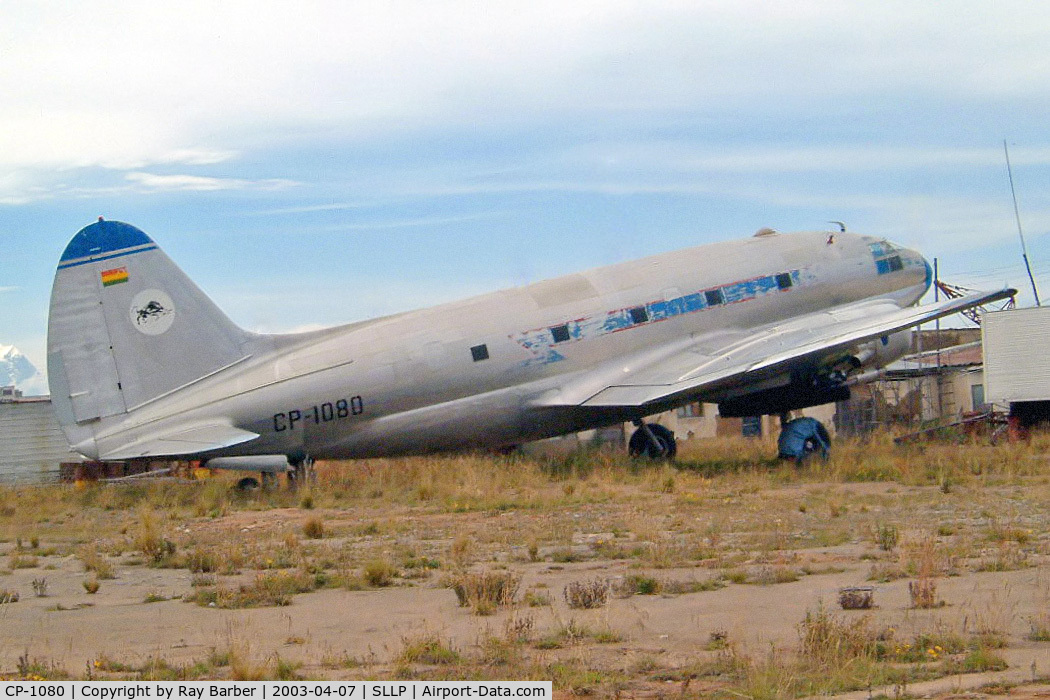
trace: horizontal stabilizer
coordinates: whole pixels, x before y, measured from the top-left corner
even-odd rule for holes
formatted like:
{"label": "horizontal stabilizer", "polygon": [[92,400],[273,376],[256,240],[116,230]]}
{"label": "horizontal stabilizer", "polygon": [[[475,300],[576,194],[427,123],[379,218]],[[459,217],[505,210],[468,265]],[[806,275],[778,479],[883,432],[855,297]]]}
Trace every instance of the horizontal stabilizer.
{"label": "horizontal stabilizer", "polygon": [[153,436],[148,439],[115,448],[100,454],[102,460],[116,460],[201,453],[222,449],[250,441],[258,437],[257,433],[222,424],[213,424],[180,429],[160,436]]}

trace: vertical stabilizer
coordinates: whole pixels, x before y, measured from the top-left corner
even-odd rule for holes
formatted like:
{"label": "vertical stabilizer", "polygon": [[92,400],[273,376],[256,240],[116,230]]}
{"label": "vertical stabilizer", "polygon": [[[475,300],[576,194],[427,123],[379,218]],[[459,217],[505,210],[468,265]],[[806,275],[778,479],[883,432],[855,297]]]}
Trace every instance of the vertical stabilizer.
{"label": "vertical stabilizer", "polygon": [[249,334],[234,325],[143,231],[122,222],[100,220],[77,233],[63,252],[53,285],[48,328],[48,364],[54,408],[74,447],[94,432],[85,428],[91,421],[132,412],[135,408],[216,371],[242,358]]}

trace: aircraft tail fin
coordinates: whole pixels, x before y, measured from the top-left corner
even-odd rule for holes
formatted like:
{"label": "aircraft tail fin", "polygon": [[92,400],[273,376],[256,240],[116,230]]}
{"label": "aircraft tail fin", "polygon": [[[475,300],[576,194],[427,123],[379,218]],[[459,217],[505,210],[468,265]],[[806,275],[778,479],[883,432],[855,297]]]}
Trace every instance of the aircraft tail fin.
{"label": "aircraft tail fin", "polygon": [[50,305],[48,336],[48,367],[53,406],[73,448],[92,437],[97,420],[133,412],[136,408],[236,362],[246,355],[245,347],[252,335],[237,326],[176,266],[148,235],[130,224],[100,220],[77,232],[62,254],[55,277]]}

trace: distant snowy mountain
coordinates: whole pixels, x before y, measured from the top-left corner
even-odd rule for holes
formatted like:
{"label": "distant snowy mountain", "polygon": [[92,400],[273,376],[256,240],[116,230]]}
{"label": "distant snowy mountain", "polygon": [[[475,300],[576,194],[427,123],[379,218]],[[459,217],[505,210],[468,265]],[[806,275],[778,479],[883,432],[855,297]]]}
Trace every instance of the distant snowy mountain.
{"label": "distant snowy mountain", "polygon": [[46,380],[41,372],[16,347],[0,345],[0,386],[7,386],[14,385],[23,392],[26,396],[46,394],[48,389]]}

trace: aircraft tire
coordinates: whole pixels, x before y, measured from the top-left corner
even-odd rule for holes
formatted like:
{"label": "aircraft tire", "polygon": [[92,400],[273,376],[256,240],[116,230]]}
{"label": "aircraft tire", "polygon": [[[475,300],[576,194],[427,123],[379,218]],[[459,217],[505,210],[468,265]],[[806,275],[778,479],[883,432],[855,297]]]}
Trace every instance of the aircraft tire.
{"label": "aircraft tire", "polygon": [[244,477],[238,481],[236,487],[238,491],[248,492],[257,491],[260,487],[260,483],[255,477]]}
{"label": "aircraft tire", "polygon": [[[677,452],[677,443],[673,432],[664,426],[655,423],[640,426],[632,435],[629,441],[628,450],[630,456],[636,458],[642,457],[654,460],[664,460],[673,461]],[[646,428],[657,442],[654,444],[647,433]]]}
{"label": "aircraft tire", "polygon": [[[815,428],[817,437],[807,437],[803,445],[801,453],[788,455],[780,451],[778,458],[794,461],[797,467],[802,467],[816,455],[821,456],[823,460],[827,461],[831,442],[830,434],[825,426],[820,421],[815,421]],[[790,421],[783,427],[785,429],[796,421]],[[799,420],[811,420],[809,419],[795,419]]]}

